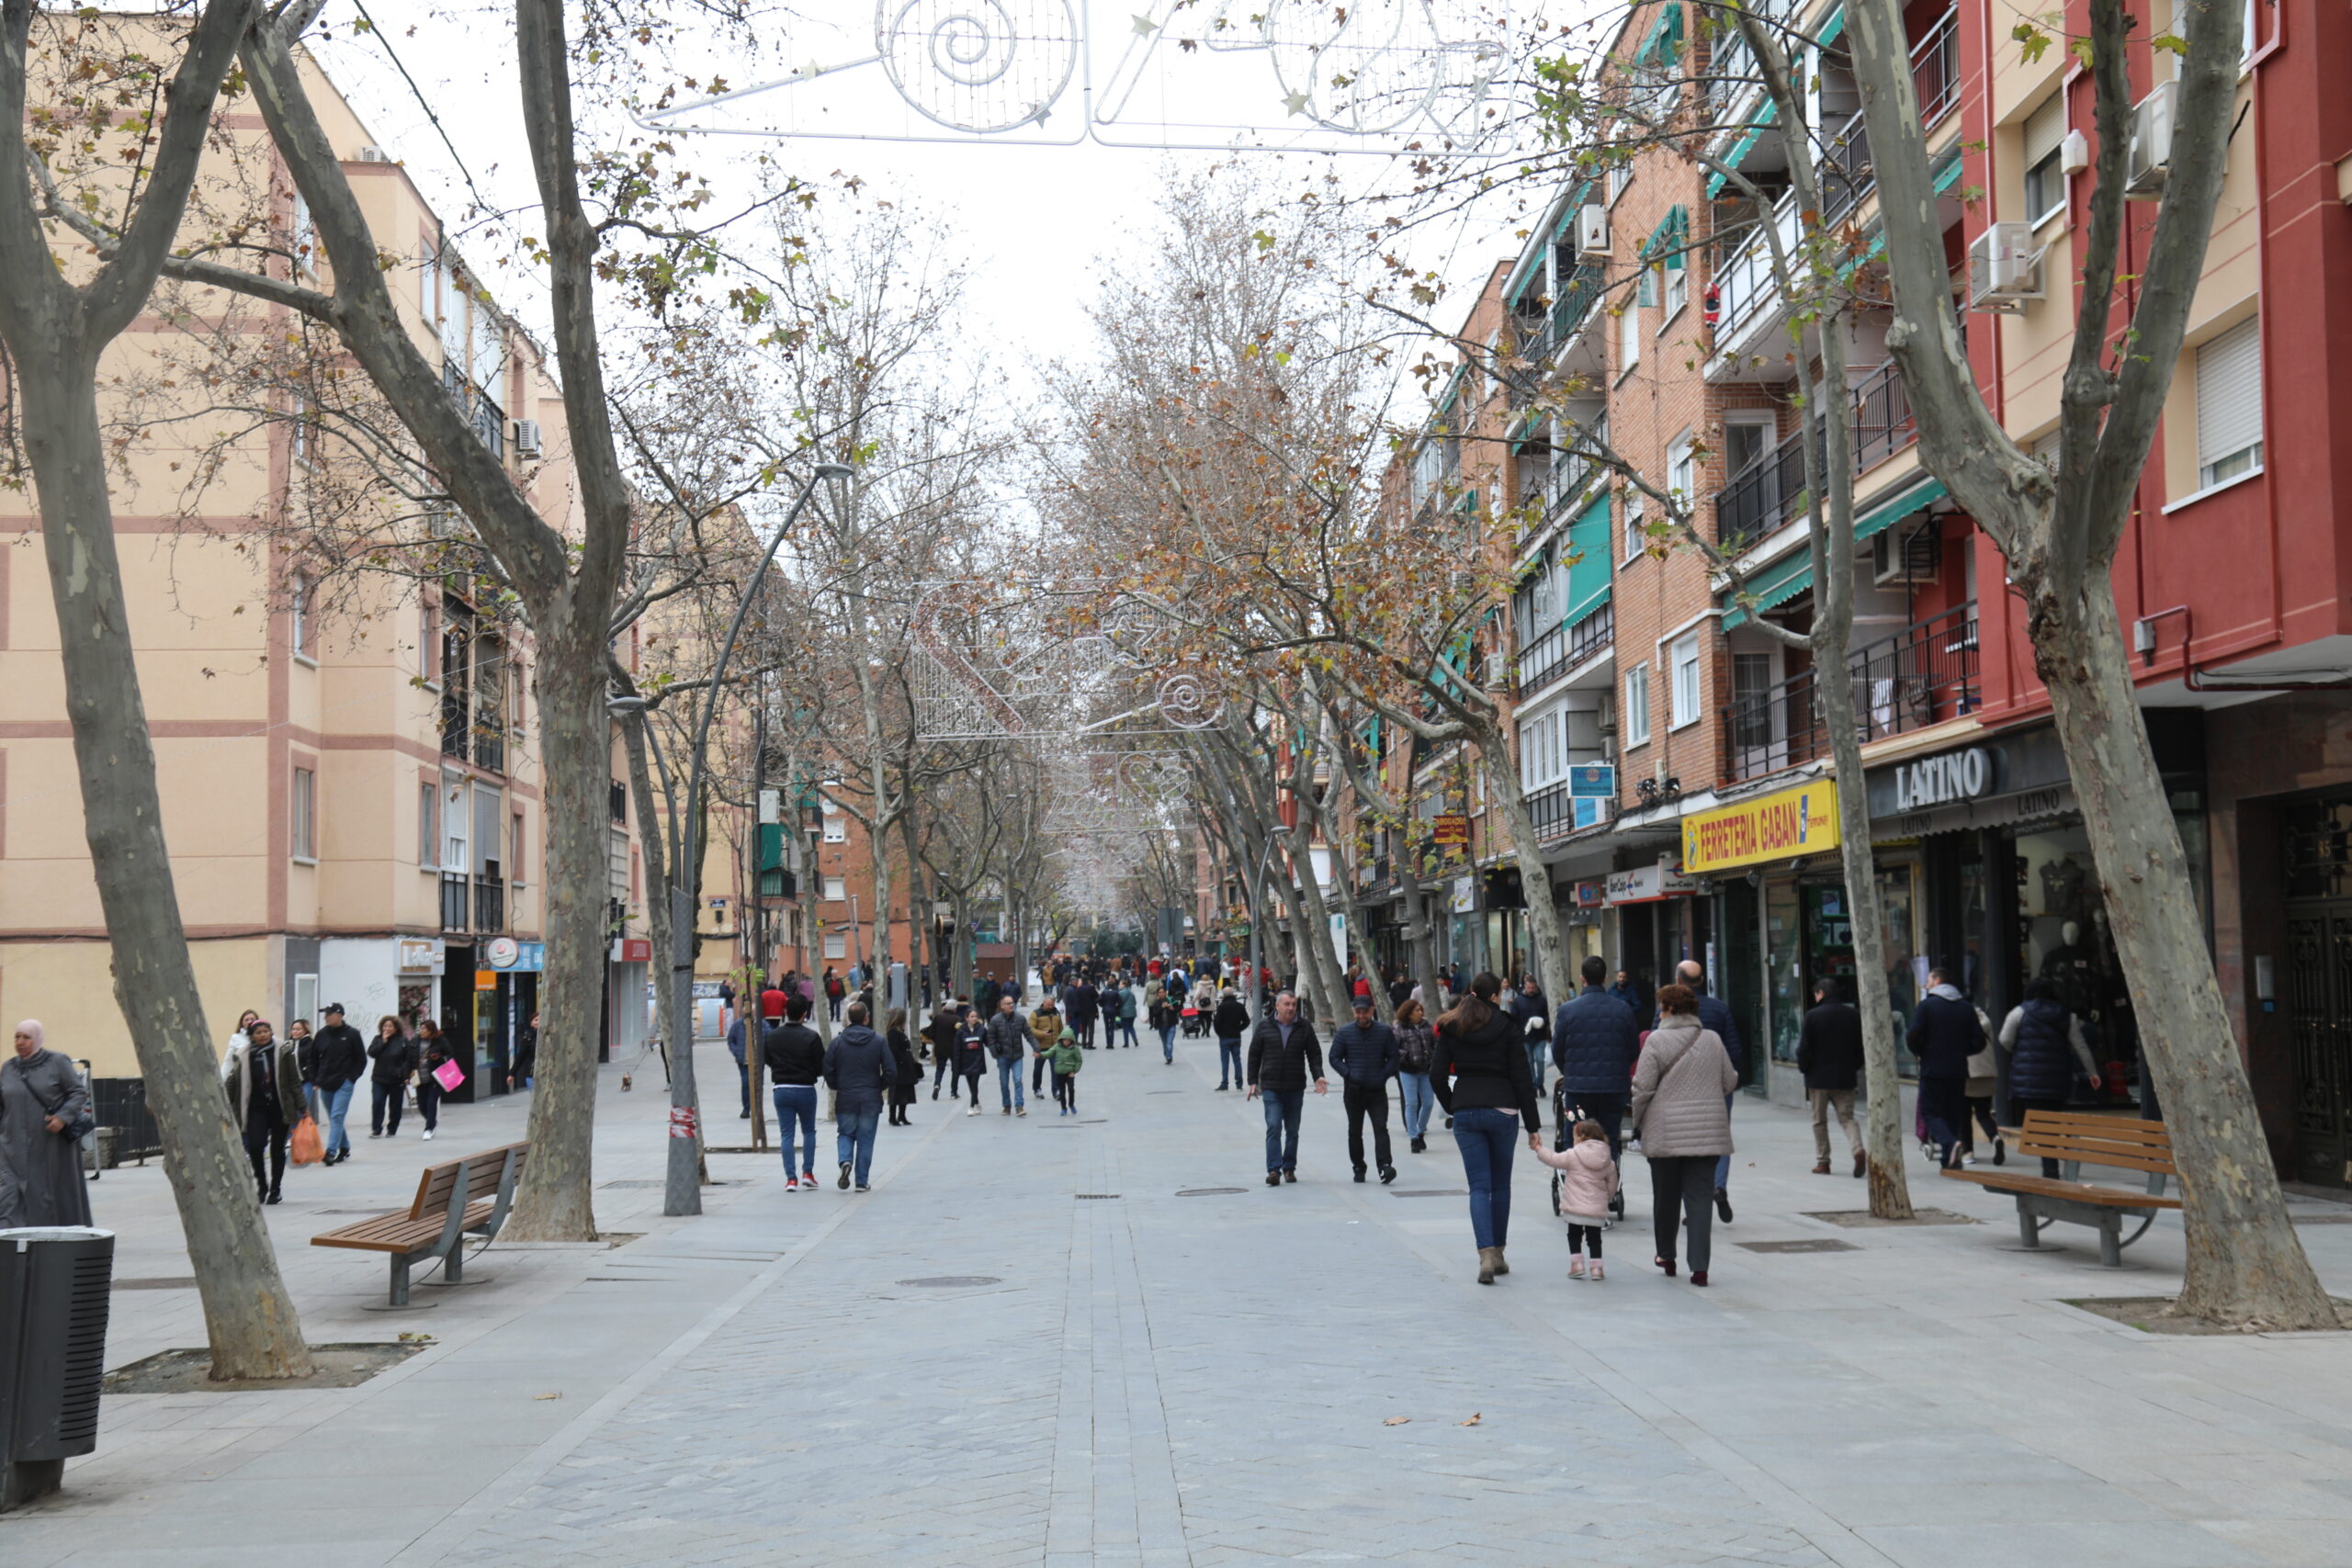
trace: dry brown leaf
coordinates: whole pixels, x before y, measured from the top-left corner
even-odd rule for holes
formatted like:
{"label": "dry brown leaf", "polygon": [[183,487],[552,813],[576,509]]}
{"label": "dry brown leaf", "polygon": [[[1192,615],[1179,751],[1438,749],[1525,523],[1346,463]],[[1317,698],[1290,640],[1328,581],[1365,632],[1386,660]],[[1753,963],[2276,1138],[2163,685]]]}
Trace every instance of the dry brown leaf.
{"label": "dry brown leaf", "polygon": [[1475,1413],[1472,1416],[1459,1425],[1465,1427],[1474,1427],[1481,1424],[1482,1418],[1482,1413]]}
{"label": "dry brown leaf", "polygon": [[1384,1426],[1396,1426],[1409,1423],[1410,1417],[1399,1416],[1394,1416],[1384,1419]]}
{"label": "dry brown leaf", "polygon": [[555,1392],[534,1396],[535,1401],[543,1401],[560,1400],[563,1396],[560,1392]]}

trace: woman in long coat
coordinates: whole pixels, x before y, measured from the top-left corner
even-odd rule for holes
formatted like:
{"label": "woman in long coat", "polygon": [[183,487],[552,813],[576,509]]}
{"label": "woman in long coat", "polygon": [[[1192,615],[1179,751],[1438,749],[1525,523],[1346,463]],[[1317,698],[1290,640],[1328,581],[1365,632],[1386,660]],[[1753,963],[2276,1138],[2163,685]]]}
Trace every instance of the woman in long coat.
{"label": "woman in long coat", "polygon": [[65,1134],[89,1106],[88,1096],[76,1068],[63,1054],[45,1048],[43,1026],[28,1019],[16,1027],[13,1054],[0,1066],[0,1227],[88,1225],[92,1216],[80,1163],[78,1141]]}

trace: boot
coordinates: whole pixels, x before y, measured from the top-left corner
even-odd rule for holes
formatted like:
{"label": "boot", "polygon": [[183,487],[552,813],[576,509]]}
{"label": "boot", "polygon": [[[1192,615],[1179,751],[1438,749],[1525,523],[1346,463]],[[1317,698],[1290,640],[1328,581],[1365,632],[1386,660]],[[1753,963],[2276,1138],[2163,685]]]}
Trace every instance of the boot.
{"label": "boot", "polygon": [[1478,1282],[1485,1285],[1491,1285],[1494,1281],[1497,1270],[1498,1251],[1490,1247],[1478,1249],[1479,1259]]}
{"label": "boot", "polygon": [[1494,1272],[1498,1276],[1507,1275],[1510,1271],[1505,1254],[1505,1248],[1501,1246],[1498,1246],[1492,1249],[1494,1259]]}

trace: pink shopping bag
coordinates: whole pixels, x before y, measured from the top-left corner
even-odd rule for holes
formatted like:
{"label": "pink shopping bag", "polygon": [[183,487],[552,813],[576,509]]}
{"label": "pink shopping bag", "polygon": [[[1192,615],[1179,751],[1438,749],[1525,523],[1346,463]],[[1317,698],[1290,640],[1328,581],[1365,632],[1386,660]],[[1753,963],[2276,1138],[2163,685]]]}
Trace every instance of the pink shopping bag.
{"label": "pink shopping bag", "polygon": [[433,1076],[446,1092],[454,1092],[465,1080],[465,1076],[456,1060],[450,1060],[444,1063],[433,1072]]}

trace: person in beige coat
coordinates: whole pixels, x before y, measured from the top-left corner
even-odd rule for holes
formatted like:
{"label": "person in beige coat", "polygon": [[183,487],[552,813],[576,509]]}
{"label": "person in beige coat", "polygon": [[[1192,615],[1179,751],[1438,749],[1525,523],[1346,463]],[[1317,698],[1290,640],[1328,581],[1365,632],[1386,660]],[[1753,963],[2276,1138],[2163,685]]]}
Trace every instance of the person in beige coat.
{"label": "person in beige coat", "polygon": [[1634,1074],[1631,1117],[1652,1175],[1657,1263],[1670,1278],[1676,1271],[1678,1225],[1688,1224],[1691,1284],[1704,1287],[1711,1256],[1712,1203],[1716,1160],[1733,1151],[1726,1099],[1737,1088],[1737,1073],[1720,1037],[1698,1022],[1696,993],[1677,983],[1661,987],[1657,995],[1662,1021],[1645,1043]]}

